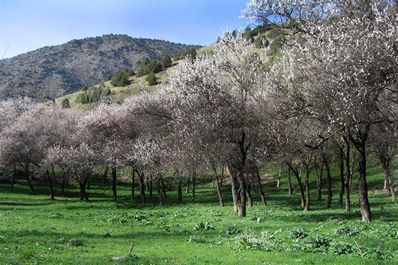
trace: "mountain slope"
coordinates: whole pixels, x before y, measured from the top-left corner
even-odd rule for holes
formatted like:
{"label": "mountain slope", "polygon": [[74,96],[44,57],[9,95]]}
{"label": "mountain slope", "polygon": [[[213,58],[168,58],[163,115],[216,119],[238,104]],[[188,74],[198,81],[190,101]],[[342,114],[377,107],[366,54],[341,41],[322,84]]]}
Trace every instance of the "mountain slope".
{"label": "mountain slope", "polygon": [[71,41],[61,45],[43,48],[8,59],[0,61],[0,98],[12,97],[20,95],[32,97],[39,100],[54,98],[77,91],[83,86],[97,84],[113,73],[129,68],[135,68],[140,60],[145,57],[152,59],[158,59],[164,54],[174,55],[182,52],[191,47],[197,47],[157,40],[132,38],[126,35],[104,35],[104,36]]}

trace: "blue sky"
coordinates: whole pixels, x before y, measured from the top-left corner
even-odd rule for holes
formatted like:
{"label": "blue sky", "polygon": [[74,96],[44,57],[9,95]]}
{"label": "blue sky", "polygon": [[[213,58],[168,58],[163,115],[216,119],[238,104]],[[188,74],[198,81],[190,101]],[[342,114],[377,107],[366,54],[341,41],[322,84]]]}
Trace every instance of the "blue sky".
{"label": "blue sky", "polygon": [[46,46],[60,44],[73,39],[96,36],[112,33],[119,34],[127,34],[133,37],[141,37],[161,39],[182,43],[206,45],[214,42],[222,32],[241,28],[248,24],[248,21],[239,18],[241,9],[243,9],[247,0],[0,0],[0,60],[6,50],[5,58]]}

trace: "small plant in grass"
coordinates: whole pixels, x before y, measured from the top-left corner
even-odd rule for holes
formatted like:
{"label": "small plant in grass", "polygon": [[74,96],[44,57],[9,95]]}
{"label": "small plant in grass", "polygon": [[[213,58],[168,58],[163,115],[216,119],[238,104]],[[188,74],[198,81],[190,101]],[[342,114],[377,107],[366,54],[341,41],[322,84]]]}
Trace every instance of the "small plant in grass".
{"label": "small plant in grass", "polygon": [[69,240],[68,245],[70,247],[79,247],[84,245],[84,241],[80,238],[71,238],[73,239]]}
{"label": "small plant in grass", "polygon": [[266,239],[265,238],[256,236],[256,235],[253,231],[249,230],[246,231],[236,236],[233,240],[233,244],[235,249],[240,250],[261,250],[268,251],[272,250],[268,247]]}
{"label": "small plant in grass", "polygon": [[310,240],[311,245],[313,249],[328,249],[330,245],[331,241],[329,238],[321,235],[319,235],[314,238]]}
{"label": "small plant in grass", "polygon": [[339,236],[347,236],[349,237],[357,235],[358,233],[359,232],[354,229],[349,227],[350,226],[344,225],[339,227],[338,227],[335,232],[336,235]]}
{"label": "small plant in grass", "polygon": [[303,239],[307,237],[308,235],[307,231],[302,228],[297,228],[292,231],[292,237],[295,239]]}
{"label": "small plant in grass", "polygon": [[236,227],[234,226],[229,226],[225,231],[225,235],[228,236],[236,235],[238,234],[242,232]]}
{"label": "small plant in grass", "polygon": [[354,248],[351,244],[343,242],[337,242],[339,243],[332,244],[331,247],[331,251],[333,254],[342,255],[348,255],[353,253],[354,252]]}
{"label": "small plant in grass", "polygon": [[193,235],[192,234],[189,238],[188,242],[191,243],[207,243],[207,239],[203,236]]}
{"label": "small plant in grass", "polygon": [[211,223],[207,222],[199,222],[201,223],[196,224],[193,229],[196,231],[203,231],[214,230],[214,227]]}

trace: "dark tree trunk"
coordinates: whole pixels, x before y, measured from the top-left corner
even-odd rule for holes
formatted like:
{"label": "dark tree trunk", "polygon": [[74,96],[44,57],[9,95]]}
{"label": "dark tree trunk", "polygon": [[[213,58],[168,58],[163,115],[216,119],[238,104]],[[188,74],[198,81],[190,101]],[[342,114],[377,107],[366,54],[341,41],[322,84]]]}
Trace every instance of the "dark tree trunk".
{"label": "dark tree trunk", "polygon": [[140,192],[141,200],[142,203],[146,203],[145,187],[144,174],[142,173],[137,172],[137,173],[139,177]]}
{"label": "dark tree trunk", "polygon": [[189,175],[187,178],[186,193],[188,194],[190,191],[190,184],[191,178]]}
{"label": "dark tree trunk", "polygon": [[308,211],[310,208],[310,169],[307,164],[307,166],[305,168],[305,177],[304,181],[305,189],[305,200],[304,211]]}
{"label": "dark tree trunk", "polygon": [[165,201],[167,199],[166,188],[163,178],[162,176],[160,179],[161,183],[161,185],[164,197]]}
{"label": "dark tree trunk", "polygon": [[249,203],[249,206],[252,207],[253,207],[254,201],[253,203],[253,198],[251,192],[251,186],[253,186],[249,183],[248,185],[247,183],[246,193],[247,199]]}
{"label": "dark tree trunk", "polygon": [[132,177],[131,192],[131,201],[134,201],[135,199],[135,173],[134,169],[132,173]]}
{"label": "dark tree trunk", "polygon": [[[48,182],[48,186],[49,190],[50,200],[54,200],[55,198],[53,184],[53,177],[48,171],[44,174],[46,174]],[[54,169],[52,173],[54,174]]]}
{"label": "dark tree trunk", "polygon": [[352,185],[353,175],[355,170],[355,166],[357,163],[357,153],[354,148],[352,151],[352,156],[351,167],[349,183],[349,189],[352,190]]}
{"label": "dark tree trunk", "polygon": [[238,173],[239,192],[238,200],[239,198],[238,207],[238,216],[243,217],[247,216],[246,215],[247,201],[247,186],[244,174],[244,170],[243,167],[240,167]]}
{"label": "dark tree trunk", "polygon": [[322,199],[322,191],[323,173],[323,163],[322,158],[319,162],[319,168],[317,174],[317,201],[321,201]]}
{"label": "dark tree trunk", "polygon": [[179,171],[176,172],[177,184],[177,194],[178,202],[181,203],[182,203],[183,199],[182,201],[182,176],[181,176]]}
{"label": "dark tree trunk", "polygon": [[216,188],[219,201],[219,205],[222,207],[224,206],[224,202],[221,190],[221,186],[217,170],[215,164],[213,164],[212,167],[213,171],[215,175],[214,178],[216,182]]}
{"label": "dark tree trunk", "polygon": [[338,147],[339,151],[338,155],[339,163],[340,181],[340,190],[338,202],[338,206],[341,207],[343,206],[343,201],[345,189],[345,185],[344,168],[344,157],[343,152],[344,152],[343,148],[339,145]]}
{"label": "dark tree trunk", "polygon": [[103,176],[103,184],[105,185],[107,183],[108,171],[109,167],[107,166],[106,166]]}
{"label": "dark tree trunk", "polygon": [[305,196],[304,187],[302,183],[300,173],[297,169],[291,168],[297,180],[300,192],[301,206],[303,209],[305,206]]}
{"label": "dark tree trunk", "polygon": [[366,151],[365,140],[357,145],[358,153],[358,173],[359,191],[360,207],[361,209],[362,221],[366,222],[370,222],[372,218],[369,201],[368,198],[368,189],[366,177]]}
{"label": "dark tree trunk", "polygon": [[162,176],[159,174],[157,178],[157,189],[159,200],[159,204],[162,205],[164,204],[165,200],[164,191],[162,187]]}
{"label": "dark tree trunk", "polygon": [[258,186],[260,193],[261,200],[264,205],[267,205],[264,192],[262,188],[261,177],[257,166],[255,166],[255,172],[258,185]]}
{"label": "dark tree trunk", "polygon": [[194,171],[192,177],[192,196],[195,200],[196,196],[196,177],[197,179],[196,171]]}
{"label": "dark tree trunk", "polygon": [[117,171],[116,166],[112,165],[111,167],[112,177],[112,195],[113,201],[117,201]]}
{"label": "dark tree trunk", "polygon": [[345,186],[346,200],[346,210],[349,214],[351,212],[351,208],[350,191],[351,176],[352,177],[350,170],[350,145],[348,141],[346,141],[346,172]]}
{"label": "dark tree trunk", "polygon": [[150,175],[149,182],[149,195],[151,199],[153,196],[153,177],[154,176]]}
{"label": "dark tree trunk", "polygon": [[30,189],[31,193],[35,194],[36,192],[32,184],[32,175],[30,173],[29,168],[29,164],[30,163],[26,164],[25,168],[25,172],[27,179],[28,185]]}
{"label": "dark tree trunk", "polygon": [[13,167],[13,171],[10,177],[10,190],[12,191],[14,190],[14,186],[15,178],[17,173],[16,164],[14,163]]}
{"label": "dark tree trunk", "polygon": [[65,195],[65,191],[66,179],[66,173],[64,172],[62,173],[61,188],[61,192],[64,196]]}
{"label": "dark tree trunk", "polygon": [[333,196],[332,189],[332,180],[330,168],[330,164],[328,159],[326,158],[324,158],[324,160],[327,176],[327,198],[325,206],[325,208],[329,209],[331,207],[332,197]]}
{"label": "dark tree trunk", "polygon": [[291,170],[289,167],[288,172],[288,193],[290,197],[293,193],[294,192],[291,180]]}
{"label": "dark tree trunk", "polygon": [[80,189],[80,200],[90,201],[89,200],[88,195],[86,191],[86,187],[87,179],[84,179],[84,181],[80,181],[79,183]]}

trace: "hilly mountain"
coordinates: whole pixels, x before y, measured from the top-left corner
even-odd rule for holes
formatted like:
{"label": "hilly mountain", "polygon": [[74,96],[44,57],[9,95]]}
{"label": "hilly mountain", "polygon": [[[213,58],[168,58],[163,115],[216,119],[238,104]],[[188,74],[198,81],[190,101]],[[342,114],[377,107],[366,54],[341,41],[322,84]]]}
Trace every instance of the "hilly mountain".
{"label": "hilly mountain", "polygon": [[32,97],[38,100],[52,99],[63,95],[77,91],[83,86],[88,86],[99,83],[112,74],[125,69],[137,67],[140,60],[146,57],[157,61],[164,53],[173,56],[193,47],[197,48],[200,46],[192,46],[165,41],[130,37],[126,35],[112,35],[103,36],[70,41],[62,45],[46,47],[14,57],[0,61],[0,98],[14,97],[19,95]]}

